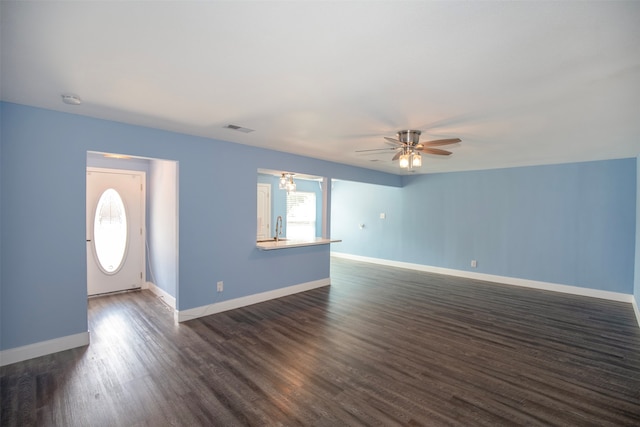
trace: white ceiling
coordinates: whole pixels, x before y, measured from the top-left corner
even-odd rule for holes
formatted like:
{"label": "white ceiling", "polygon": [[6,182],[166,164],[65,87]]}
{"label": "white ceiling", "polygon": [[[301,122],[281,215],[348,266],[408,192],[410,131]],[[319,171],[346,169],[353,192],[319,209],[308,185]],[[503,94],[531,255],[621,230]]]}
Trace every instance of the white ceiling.
{"label": "white ceiling", "polygon": [[[284,151],[399,174],[398,162],[390,162],[393,152],[355,153],[357,149],[388,148],[383,139],[401,129],[422,129],[424,140],[459,137],[464,141],[451,148],[454,154],[446,158],[429,156],[419,173],[467,170],[627,157],[640,155],[640,2],[478,2],[474,1],[282,2],[189,2],[3,1],[0,5],[1,31],[1,100]],[[62,93],[77,94],[84,102],[79,107],[61,103]],[[223,128],[229,123],[256,130],[247,134]]]}

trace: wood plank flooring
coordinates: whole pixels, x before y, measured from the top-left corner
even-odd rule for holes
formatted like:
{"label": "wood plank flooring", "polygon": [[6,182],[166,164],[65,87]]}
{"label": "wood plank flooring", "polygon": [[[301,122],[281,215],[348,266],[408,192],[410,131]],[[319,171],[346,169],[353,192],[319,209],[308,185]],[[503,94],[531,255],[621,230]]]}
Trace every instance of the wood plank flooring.
{"label": "wood plank flooring", "polygon": [[640,334],[631,305],[374,265],[332,258],[331,286],[175,325],[171,311],[147,291],[90,299],[91,346],[1,367],[2,426],[298,426],[360,426],[500,426],[505,425],[614,426],[640,425]]}

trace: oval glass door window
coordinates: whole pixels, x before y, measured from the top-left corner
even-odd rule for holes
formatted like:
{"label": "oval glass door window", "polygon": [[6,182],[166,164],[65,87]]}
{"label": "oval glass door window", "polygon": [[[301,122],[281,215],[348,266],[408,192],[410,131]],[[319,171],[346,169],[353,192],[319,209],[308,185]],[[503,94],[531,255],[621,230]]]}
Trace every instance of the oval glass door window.
{"label": "oval glass door window", "polygon": [[121,266],[125,257],[127,246],[128,237],[127,220],[125,208],[122,198],[115,189],[111,188],[105,191],[100,197],[97,204],[94,222],[94,234],[93,239],[98,263],[103,271],[110,274],[116,272]]}

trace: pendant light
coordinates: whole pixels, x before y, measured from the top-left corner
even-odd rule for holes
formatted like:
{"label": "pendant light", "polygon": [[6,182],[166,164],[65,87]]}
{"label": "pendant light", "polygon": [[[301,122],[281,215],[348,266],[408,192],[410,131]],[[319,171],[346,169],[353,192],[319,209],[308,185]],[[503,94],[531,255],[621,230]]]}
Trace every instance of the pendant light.
{"label": "pendant light", "polygon": [[290,173],[282,173],[279,182],[279,189],[286,190],[287,192],[296,191],[296,184],[293,179],[294,174]]}

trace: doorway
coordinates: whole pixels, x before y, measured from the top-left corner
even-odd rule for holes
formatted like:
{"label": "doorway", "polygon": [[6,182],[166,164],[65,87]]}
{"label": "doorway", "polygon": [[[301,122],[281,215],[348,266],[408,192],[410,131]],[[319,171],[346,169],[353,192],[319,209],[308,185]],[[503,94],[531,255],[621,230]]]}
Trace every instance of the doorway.
{"label": "doorway", "polygon": [[87,201],[86,205],[87,249],[87,292],[90,296],[141,288],[145,281],[145,223],[146,177],[144,172],[139,171],[97,168],[88,167],[86,175]]}

